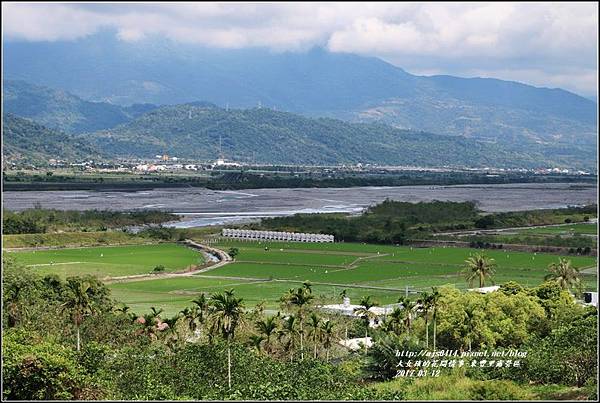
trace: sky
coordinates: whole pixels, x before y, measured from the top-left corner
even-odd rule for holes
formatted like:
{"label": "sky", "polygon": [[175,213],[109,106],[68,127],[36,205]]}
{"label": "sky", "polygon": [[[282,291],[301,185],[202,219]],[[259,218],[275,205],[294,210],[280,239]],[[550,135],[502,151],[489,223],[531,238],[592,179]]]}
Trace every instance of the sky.
{"label": "sky", "polygon": [[157,35],[181,42],[219,48],[265,47],[273,50],[302,52],[318,45],[332,52],[343,52],[378,57],[417,75],[447,74],[465,77],[490,77],[518,81],[538,86],[563,88],[585,96],[597,99],[598,6],[597,2],[531,3],[519,2],[473,3],[254,3],[18,3],[2,2],[3,41],[71,41],[86,37],[107,28],[113,29],[119,40],[133,42]]}

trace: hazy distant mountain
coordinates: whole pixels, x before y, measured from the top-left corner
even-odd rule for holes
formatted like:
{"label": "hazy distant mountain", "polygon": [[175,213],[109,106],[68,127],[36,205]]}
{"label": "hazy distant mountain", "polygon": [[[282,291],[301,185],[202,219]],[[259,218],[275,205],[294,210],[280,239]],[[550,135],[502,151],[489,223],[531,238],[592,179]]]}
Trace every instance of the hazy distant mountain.
{"label": "hazy distant mountain", "polygon": [[135,103],[173,104],[204,100],[225,106],[244,108],[261,105],[307,115],[335,117],[353,121],[388,123],[397,127],[432,132],[445,135],[460,135],[511,145],[535,142],[555,145],[568,144],[597,145],[596,102],[563,90],[538,88],[514,82],[478,78],[468,79],[446,76],[423,77],[412,75],[382,60],[315,49],[309,52],[277,53],[259,49],[225,50],[200,48],[155,38],[133,43],[117,40],[113,33],[106,32],[73,42],[6,42],[4,46],[4,77],[65,89],[85,99],[127,105]]}
{"label": "hazy distant mountain", "polygon": [[551,148],[534,144],[513,148],[458,136],[445,136],[422,132],[403,130],[380,124],[350,123],[329,118],[314,119],[264,108],[226,110],[209,104],[198,103],[162,107],[112,129],[82,135],[107,155],[123,157],[149,157],[165,153],[175,156],[208,160],[217,158],[221,141],[223,154],[229,158],[245,162],[310,164],[372,163],[403,165],[434,166],[450,165],[479,166],[531,167],[549,166],[594,167],[594,150],[574,147]]}
{"label": "hazy distant mountain", "polygon": [[127,107],[100,102],[91,102],[83,100],[65,91],[34,85],[22,81],[4,80],[3,85],[3,103],[4,111],[23,117],[32,118],[37,122],[49,128],[53,128],[70,133],[76,133],[99,130],[112,127],[130,120],[157,107],[149,104],[138,104]]}
{"label": "hazy distant mountain", "polygon": [[10,113],[4,113],[3,118],[3,158],[7,161],[38,162],[47,163],[49,159],[66,159],[70,160],[96,158],[101,154],[85,139],[79,138],[54,130],[45,127],[29,120],[21,118]]}

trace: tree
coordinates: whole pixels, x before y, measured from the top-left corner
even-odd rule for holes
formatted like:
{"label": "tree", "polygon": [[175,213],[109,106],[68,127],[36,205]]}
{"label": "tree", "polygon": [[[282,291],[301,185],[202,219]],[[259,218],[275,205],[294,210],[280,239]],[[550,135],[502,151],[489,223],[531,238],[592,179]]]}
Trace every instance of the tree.
{"label": "tree", "polygon": [[90,284],[80,279],[71,278],[67,280],[66,289],[66,301],[62,304],[63,308],[70,311],[70,314],[76,329],[76,342],[77,350],[79,353],[81,344],[80,327],[85,317],[86,316],[91,314],[93,309],[91,294],[91,288]]}
{"label": "tree", "polygon": [[230,256],[233,260],[239,253],[239,249],[234,247],[233,247],[228,250],[229,257]]}
{"label": "tree", "polygon": [[425,321],[426,337],[426,348],[429,349],[429,321],[428,323],[430,311],[432,307],[432,294],[426,292],[422,292],[418,301],[417,301],[421,309],[422,315]]}
{"label": "tree", "polygon": [[479,278],[479,287],[485,287],[485,278],[487,277],[491,278],[495,271],[495,264],[494,259],[487,257],[485,254],[477,253],[465,260],[466,265],[463,270],[463,271],[470,286],[472,286],[474,280]]}
{"label": "tree", "polygon": [[332,343],[334,336],[334,324],[329,320],[327,320],[322,323],[321,327],[321,331],[323,339],[323,346],[326,352],[326,362],[329,362],[329,353]]}
{"label": "tree", "polygon": [[437,314],[438,310],[439,302],[441,295],[436,287],[432,287],[431,300],[430,300],[432,312],[433,332],[433,350],[436,351],[436,338]]}
{"label": "tree", "polygon": [[285,297],[284,295],[284,299],[289,305],[297,307],[297,313],[299,325],[300,345],[301,361],[304,357],[303,334],[303,321],[305,308],[309,306],[314,297],[311,293],[311,287],[309,282],[305,282],[302,287],[295,289],[297,290],[291,289]]}
{"label": "tree", "polygon": [[368,331],[371,320],[375,319],[377,316],[374,312],[370,310],[373,307],[378,305],[378,303],[372,300],[371,301],[371,296],[366,296],[361,299],[359,308],[355,308],[354,313],[362,317],[365,322],[366,326],[365,334],[365,338],[368,337]]}
{"label": "tree", "polygon": [[314,350],[314,358],[317,359],[317,351],[318,343],[321,338],[321,320],[314,312],[310,314],[308,325],[310,329],[309,333],[312,337],[313,344]]}
{"label": "tree", "polygon": [[266,340],[264,336],[262,335],[256,335],[254,334],[249,336],[249,342],[250,346],[256,349],[256,351],[260,353],[261,349],[261,346],[262,342]]}
{"label": "tree", "polygon": [[552,263],[547,267],[550,273],[545,276],[545,280],[556,281],[563,290],[570,290],[574,289],[580,294],[582,287],[579,270],[579,269],[571,265],[571,261],[560,257],[558,263]]}
{"label": "tree", "polygon": [[231,388],[231,341],[234,337],[236,329],[243,315],[243,309],[242,298],[237,298],[233,295],[235,290],[231,289],[224,292],[213,295],[210,299],[210,315],[213,322],[214,329],[218,331],[227,342],[228,362],[228,387]]}
{"label": "tree", "polygon": [[261,336],[265,336],[263,338],[265,342],[265,349],[267,352],[271,352],[271,337],[277,333],[278,324],[276,316],[272,316],[265,319],[257,321],[255,325]]}
{"label": "tree", "polygon": [[290,361],[294,360],[293,359],[293,351],[296,345],[296,341],[299,335],[296,325],[298,321],[298,317],[291,315],[283,320],[283,325],[281,329],[278,333],[278,338],[280,342],[283,346],[284,351],[288,353],[290,357]]}
{"label": "tree", "polygon": [[410,299],[403,297],[398,298],[398,303],[402,304],[401,312],[402,316],[402,320],[405,327],[409,336],[410,334],[412,324],[413,314],[413,310],[416,306],[415,302],[408,300]]}
{"label": "tree", "polygon": [[463,310],[463,317],[462,326],[460,330],[463,340],[465,340],[468,348],[468,352],[472,350],[472,345],[476,332],[476,325],[478,319],[474,307],[470,306],[466,306]]}

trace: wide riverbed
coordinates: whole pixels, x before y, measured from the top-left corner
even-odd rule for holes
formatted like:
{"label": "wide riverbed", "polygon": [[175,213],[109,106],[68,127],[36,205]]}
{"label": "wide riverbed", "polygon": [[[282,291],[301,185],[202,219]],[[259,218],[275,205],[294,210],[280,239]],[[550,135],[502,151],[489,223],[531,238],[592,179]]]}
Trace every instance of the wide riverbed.
{"label": "wide riverbed", "polygon": [[560,183],[548,184],[532,184],[427,186],[332,188],[278,189],[256,189],[237,191],[216,191],[200,188],[181,188],[159,189],[127,192],[111,191],[29,191],[22,192],[8,191],[3,193],[4,208],[11,210],[21,210],[40,205],[44,208],[67,209],[109,209],[114,210],[159,209],[184,215],[185,219],[174,226],[181,227],[191,227],[248,221],[263,217],[289,215],[297,213],[336,212],[358,213],[368,206],[390,198],[394,200],[414,202],[437,200],[460,201],[475,201],[483,211],[494,212],[555,208],[595,203],[597,198],[597,187],[593,184]]}

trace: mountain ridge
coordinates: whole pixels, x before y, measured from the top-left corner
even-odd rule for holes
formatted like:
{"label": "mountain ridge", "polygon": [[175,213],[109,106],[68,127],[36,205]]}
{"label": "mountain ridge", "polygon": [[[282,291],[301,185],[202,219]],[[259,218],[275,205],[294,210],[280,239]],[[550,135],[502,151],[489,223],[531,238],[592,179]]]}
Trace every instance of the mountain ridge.
{"label": "mountain ridge", "polygon": [[546,143],[551,145],[566,144],[597,145],[596,103],[578,95],[562,90],[540,88],[510,81],[487,78],[464,78],[448,76],[415,76],[380,59],[344,53],[333,53],[319,48],[304,52],[272,52],[262,49],[221,50],[181,44],[156,38],[130,43],[116,40],[112,33],[104,32],[74,42],[32,43],[5,43],[5,73],[8,78],[18,78],[39,84],[65,89],[87,100],[106,101],[123,105],[139,102],[159,104],[180,104],[201,99],[224,107],[247,108],[261,105],[315,117],[331,117],[356,122],[382,122],[399,128],[420,130],[447,135],[458,135],[515,145],[521,141]]}

